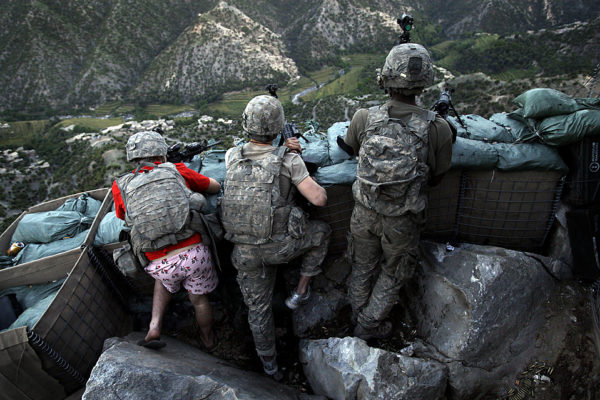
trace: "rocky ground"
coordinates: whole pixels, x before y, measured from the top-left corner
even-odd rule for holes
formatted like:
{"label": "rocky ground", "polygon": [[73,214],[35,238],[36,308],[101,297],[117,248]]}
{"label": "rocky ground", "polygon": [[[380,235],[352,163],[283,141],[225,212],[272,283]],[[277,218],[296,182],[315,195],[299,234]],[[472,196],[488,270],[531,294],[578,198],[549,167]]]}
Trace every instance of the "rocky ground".
{"label": "rocky ground", "polygon": [[[540,350],[537,357],[514,378],[513,385],[506,386],[503,397],[483,394],[477,399],[506,399],[510,400],[533,399],[595,400],[600,398],[600,357],[594,341],[593,298],[599,294],[593,291],[589,281],[570,280],[561,282],[543,308],[545,325],[542,331],[552,332],[555,327],[566,326],[567,332],[564,337],[559,333],[547,335],[544,340],[564,341],[564,346],[555,363],[545,361],[556,357]],[[210,295],[215,314],[215,330],[220,343],[211,354],[245,370],[262,372],[261,364],[255,353],[251,334],[247,322],[247,312],[230,266],[224,266],[221,276],[221,286]],[[283,383],[308,394],[313,393],[298,359],[298,339],[294,334],[292,312],[282,305],[291,285],[284,281],[284,273],[279,273],[274,300],[274,307],[279,365],[284,373]],[[396,321],[393,334],[389,339],[368,341],[370,346],[405,355],[412,355],[409,345],[419,339],[415,328],[416,324],[411,312],[398,305],[392,311],[391,320]],[[165,334],[204,350],[196,334],[191,306],[183,296],[171,304],[165,322]],[[339,310],[335,319],[310,329],[306,339],[320,339],[351,336],[350,309],[346,306]],[[135,329],[145,331],[150,314],[139,313]],[[400,304],[406,304],[408,299],[401,299]],[[544,343],[535,346],[543,349]],[[331,260],[325,270],[332,264]],[[449,399],[454,397],[448,393]]]}

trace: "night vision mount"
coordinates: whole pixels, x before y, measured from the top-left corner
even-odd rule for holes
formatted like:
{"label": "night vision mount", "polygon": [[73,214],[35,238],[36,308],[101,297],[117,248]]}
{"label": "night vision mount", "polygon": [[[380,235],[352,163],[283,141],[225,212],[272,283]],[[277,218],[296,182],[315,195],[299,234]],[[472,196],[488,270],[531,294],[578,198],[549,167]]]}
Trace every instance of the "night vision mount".
{"label": "night vision mount", "polygon": [[403,13],[401,17],[397,19],[397,22],[400,26],[403,31],[398,40],[397,44],[410,43],[410,32],[413,28],[414,18],[410,15]]}

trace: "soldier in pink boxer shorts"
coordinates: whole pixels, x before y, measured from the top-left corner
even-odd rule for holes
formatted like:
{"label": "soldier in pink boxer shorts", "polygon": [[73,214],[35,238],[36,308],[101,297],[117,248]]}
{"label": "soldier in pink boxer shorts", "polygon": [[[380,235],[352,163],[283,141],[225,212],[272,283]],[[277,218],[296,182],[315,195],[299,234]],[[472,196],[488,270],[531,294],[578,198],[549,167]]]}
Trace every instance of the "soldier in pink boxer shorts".
{"label": "soldier in pink boxer shorts", "polygon": [[188,168],[182,163],[166,163],[167,144],[159,133],[152,131],[144,131],[132,135],[127,142],[127,159],[139,165],[133,172],[119,177],[113,184],[112,190],[117,218],[122,218],[131,229],[129,239],[133,252],[147,273],[155,279],[151,319],[148,333],[139,345],[155,349],[163,347],[166,343],[159,341],[164,314],[173,293],[179,292],[182,285],[188,292],[190,301],[194,307],[196,320],[200,329],[200,339],[208,351],[216,346],[216,338],[212,329],[213,321],[212,308],[206,295],[215,289],[218,282],[209,247],[203,243],[201,235],[192,229],[189,217],[202,209],[207,200],[199,193],[219,193],[220,183]]}

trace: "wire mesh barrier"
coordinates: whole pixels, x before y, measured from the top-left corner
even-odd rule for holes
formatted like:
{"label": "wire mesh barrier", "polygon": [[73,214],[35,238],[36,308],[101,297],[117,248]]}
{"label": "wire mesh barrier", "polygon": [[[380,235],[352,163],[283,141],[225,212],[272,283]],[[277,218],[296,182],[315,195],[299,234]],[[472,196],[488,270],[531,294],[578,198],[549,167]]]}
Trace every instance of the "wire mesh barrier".
{"label": "wire mesh barrier", "polygon": [[82,386],[86,383],[86,379],[76,370],[42,338],[33,331],[28,329],[27,332],[27,336],[30,343],[38,352],[46,355],[49,359],[53,361],[55,365],[64,370],[65,374],[71,377]]}
{"label": "wire mesh barrier", "polygon": [[[444,177],[441,184],[429,189],[429,202],[427,210],[427,222],[424,237],[446,241],[458,241],[498,246],[522,250],[534,250],[542,247],[553,223],[564,183],[564,178],[559,172],[545,171],[514,171],[510,172],[494,170],[481,171],[451,170]],[[310,210],[311,218],[320,219],[328,223],[333,228],[327,257],[337,257],[345,252],[354,202],[350,185],[335,185],[327,188],[328,204],[323,207],[315,207]]]}
{"label": "wire mesh barrier", "polygon": [[[81,376],[87,377],[100,355],[105,338],[125,334],[130,324],[129,317],[120,301],[97,269],[92,267],[87,253],[83,252],[81,256],[48,309],[33,328],[32,331],[50,347],[56,355],[50,355],[43,351],[38,352],[46,372],[58,380],[64,386],[67,393],[73,392],[82,386]],[[65,362],[71,367],[65,369]],[[57,363],[57,358],[62,361]]]}
{"label": "wire mesh barrier", "polygon": [[429,194],[428,220],[425,236],[440,240],[469,242],[525,250],[538,249],[542,247],[552,225],[564,183],[564,179],[559,172],[543,171],[514,171],[510,172],[494,170],[490,171],[452,171],[442,182],[439,187],[433,188]]}
{"label": "wire mesh barrier", "polygon": [[327,257],[336,257],[341,255],[345,252],[347,245],[347,235],[349,231],[350,223],[350,219],[354,205],[354,201],[352,195],[352,187],[349,185],[334,185],[326,188],[328,198],[327,205],[323,207],[313,207],[310,211],[311,218],[315,219],[319,219],[329,224],[332,230]]}

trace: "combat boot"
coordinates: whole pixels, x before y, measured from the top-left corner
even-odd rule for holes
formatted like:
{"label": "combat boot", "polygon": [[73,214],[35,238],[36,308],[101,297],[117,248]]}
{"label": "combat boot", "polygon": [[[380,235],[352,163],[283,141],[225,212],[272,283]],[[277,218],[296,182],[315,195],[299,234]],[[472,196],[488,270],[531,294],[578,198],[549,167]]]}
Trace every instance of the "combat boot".
{"label": "combat boot", "polygon": [[[283,379],[283,374],[278,368],[277,359],[276,361],[276,356],[262,356],[258,355],[263,365],[263,369],[265,373],[270,377],[279,382]],[[268,357],[270,360],[266,360]]]}

